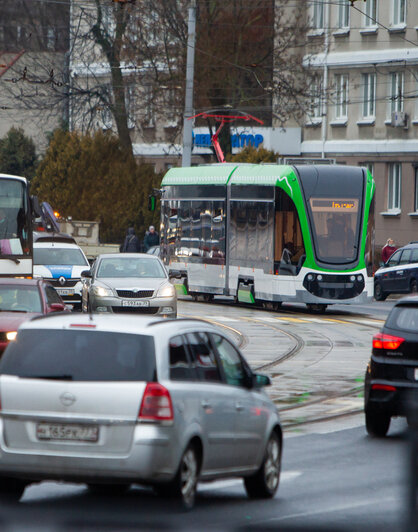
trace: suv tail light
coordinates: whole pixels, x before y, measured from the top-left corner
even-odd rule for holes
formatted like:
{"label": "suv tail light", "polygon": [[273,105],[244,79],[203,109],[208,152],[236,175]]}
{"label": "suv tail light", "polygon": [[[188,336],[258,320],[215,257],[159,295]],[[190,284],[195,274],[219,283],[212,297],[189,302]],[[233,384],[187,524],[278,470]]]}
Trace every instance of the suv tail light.
{"label": "suv tail light", "polygon": [[165,421],[174,419],[172,403],[169,392],[165,387],[158,383],[150,382],[146,385],[138,417],[140,420],[157,421]]}
{"label": "suv tail light", "polygon": [[379,349],[394,350],[398,349],[399,347],[405,340],[404,338],[385,334],[383,333],[379,333],[373,336],[373,348]]}

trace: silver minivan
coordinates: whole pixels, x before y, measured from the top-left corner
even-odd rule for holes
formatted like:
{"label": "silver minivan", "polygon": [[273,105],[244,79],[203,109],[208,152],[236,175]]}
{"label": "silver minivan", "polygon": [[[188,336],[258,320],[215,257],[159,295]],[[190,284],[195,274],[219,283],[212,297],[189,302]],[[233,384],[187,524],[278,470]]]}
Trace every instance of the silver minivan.
{"label": "silver minivan", "polygon": [[46,479],[82,482],[97,490],[127,489],[132,483],[152,484],[158,493],[177,496],[187,509],[194,505],[197,482],[229,477],[242,477],[249,497],[273,497],[279,485],[282,448],[282,430],[276,408],[262,389],[270,382],[268,377],[253,373],[239,351],[221,330],[204,321],[188,319],[171,320],[133,315],[69,314],[35,319],[22,325],[15,340],[7,349],[0,362],[0,495],[11,494],[20,497],[26,485]]}

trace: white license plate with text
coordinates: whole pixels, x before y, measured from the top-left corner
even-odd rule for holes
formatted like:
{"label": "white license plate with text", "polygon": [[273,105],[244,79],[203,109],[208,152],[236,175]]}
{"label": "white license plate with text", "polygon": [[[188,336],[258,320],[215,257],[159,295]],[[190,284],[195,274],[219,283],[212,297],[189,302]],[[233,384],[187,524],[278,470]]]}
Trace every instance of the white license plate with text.
{"label": "white license plate with text", "polygon": [[59,295],[66,295],[73,296],[74,294],[74,290],[68,289],[56,288],[56,292],[57,291]]}
{"label": "white license plate with text", "polygon": [[38,423],[36,429],[36,435],[39,440],[61,440],[74,441],[97,442],[99,433],[99,427],[88,425],[65,424],[49,423]]}
{"label": "white license plate with text", "polygon": [[149,301],[145,300],[123,300],[122,302],[122,306],[135,307],[148,307],[149,305]]}

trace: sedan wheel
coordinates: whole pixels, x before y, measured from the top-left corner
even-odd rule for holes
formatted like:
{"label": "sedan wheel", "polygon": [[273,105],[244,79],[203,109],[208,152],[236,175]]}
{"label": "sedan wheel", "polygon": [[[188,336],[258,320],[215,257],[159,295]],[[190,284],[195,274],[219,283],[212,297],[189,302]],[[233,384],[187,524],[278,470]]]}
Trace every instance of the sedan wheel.
{"label": "sedan wheel", "polygon": [[387,297],[388,293],[387,295],[382,289],[381,284],[377,282],[374,287],[374,297],[376,301],[384,301]]}
{"label": "sedan wheel", "polygon": [[272,498],[278,489],[280,476],[281,460],[281,454],[280,441],[278,436],[274,431],[270,437],[267,446],[263,462],[260,468],[256,474],[250,477],[244,479],[245,486],[247,493],[250,498]]}
{"label": "sedan wheel", "polygon": [[167,484],[155,485],[155,491],[160,495],[165,496],[174,497],[180,500],[184,509],[189,510],[193,508],[195,501],[199,464],[197,454],[195,449],[191,444],[186,450],[181,459],[178,471],[173,481]]}
{"label": "sedan wheel", "polygon": [[391,419],[390,415],[384,412],[377,412],[367,408],[365,410],[365,415],[366,429],[369,435],[375,437],[385,437],[389,429]]}

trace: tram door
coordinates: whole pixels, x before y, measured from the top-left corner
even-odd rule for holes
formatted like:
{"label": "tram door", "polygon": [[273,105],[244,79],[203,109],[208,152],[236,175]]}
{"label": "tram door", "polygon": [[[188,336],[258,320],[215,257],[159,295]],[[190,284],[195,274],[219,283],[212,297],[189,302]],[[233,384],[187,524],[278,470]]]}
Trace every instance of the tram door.
{"label": "tram door", "polygon": [[295,206],[292,200],[281,188],[276,188],[275,215],[274,244],[274,266],[276,275],[292,276],[296,276],[302,267],[306,257],[305,249],[298,214]]}

